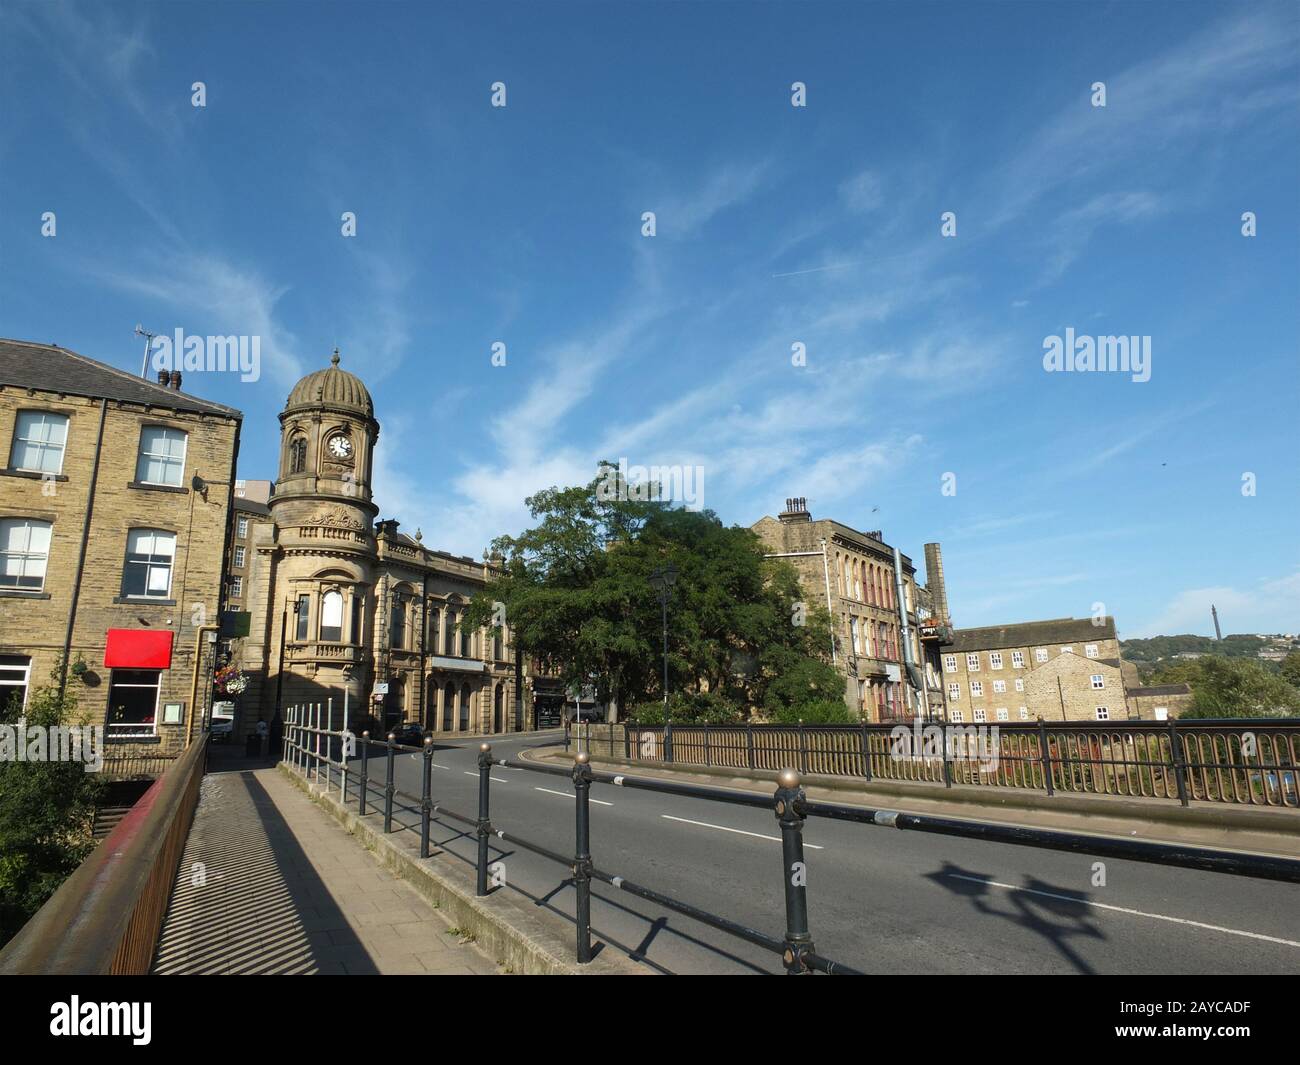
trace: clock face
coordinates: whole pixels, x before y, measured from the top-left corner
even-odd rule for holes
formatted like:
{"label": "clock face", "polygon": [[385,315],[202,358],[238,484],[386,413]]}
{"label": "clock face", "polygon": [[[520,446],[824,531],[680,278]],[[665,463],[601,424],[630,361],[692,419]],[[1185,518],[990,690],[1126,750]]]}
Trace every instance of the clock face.
{"label": "clock face", "polygon": [[340,434],[330,438],[327,445],[329,450],[332,455],[338,458],[347,458],[351,456],[352,452],[352,445],[350,439],[346,436]]}

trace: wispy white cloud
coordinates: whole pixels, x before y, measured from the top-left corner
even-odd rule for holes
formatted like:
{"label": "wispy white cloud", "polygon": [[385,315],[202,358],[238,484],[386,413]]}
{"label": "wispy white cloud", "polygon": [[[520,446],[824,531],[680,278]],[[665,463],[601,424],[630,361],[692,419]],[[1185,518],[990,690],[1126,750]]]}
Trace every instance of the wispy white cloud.
{"label": "wispy white cloud", "polygon": [[1164,635],[1192,634],[1213,635],[1211,604],[1216,607],[1226,633],[1277,632],[1294,632],[1300,629],[1300,569],[1290,574],[1261,581],[1252,588],[1222,585],[1188,589],[1179,593],[1162,608],[1125,636],[1137,638]]}

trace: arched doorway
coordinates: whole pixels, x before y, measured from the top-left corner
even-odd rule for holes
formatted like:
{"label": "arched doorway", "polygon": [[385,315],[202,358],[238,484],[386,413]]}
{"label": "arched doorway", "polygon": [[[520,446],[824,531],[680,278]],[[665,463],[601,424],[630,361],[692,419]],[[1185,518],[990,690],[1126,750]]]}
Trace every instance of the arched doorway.
{"label": "arched doorway", "polygon": [[503,686],[499,683],[495,686],[494,693],[493,718],[493,733],[499,733],[503,731]]}
{"label": "arched doorway", "polygon": [[470,725],[470,711],[471,693],[469,683],[463,683],[461,690],[461,695],[459,711],[459,731],[464,732],[469,731]]}

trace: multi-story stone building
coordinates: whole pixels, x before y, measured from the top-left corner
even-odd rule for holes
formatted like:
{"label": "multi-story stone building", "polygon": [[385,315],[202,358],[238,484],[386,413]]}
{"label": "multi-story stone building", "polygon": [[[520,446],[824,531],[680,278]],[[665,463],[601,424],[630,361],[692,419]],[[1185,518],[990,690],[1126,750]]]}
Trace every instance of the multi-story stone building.
{"label": "multi-story stone building", "polygon": [[236,735],[246,734],[260,718],[269,721],[292,705],[331,706],[334,725],[388,727],[403,720],[417,721],[434,733],[494,733],[527,727],[525,666],[511,643],[509,625],[461,632],[459,626],[472,597],[483,589],[492,572],[490,564],[424,547],[421,535],[405,536],[396,520],[375,521],[379,512],[372,495],[373,456],[380,429],[370,394],[360,379],[341,368],[337,350],[329,367],[307,375],[293,387],[281,415],[280,470],[263,515],[244,507],[237,513],[235,546],[245,548],[242,567],[231,567],[230,580],[240,579],[239,596],[230,595],[248,617],[227,619],[229,661],[244,673],[250,685],[238,698]]}
{"label": "multi-story stone building", "polygon": [[246,613],[244,603],[251,564],[252,526],[270,521],[269,497],[273,486],[269,480],[241,480],[236,480],[233,504],[234,510],[234,524],[226,580],[227,610],[233,613]]}
{"label": "multi-story stone building", "polygon": [[917,584],[911,559],[884,543],[881,531],[862,532],[830,519],[813,520],[803,497],[786,500],[786,509],[775,518],[766,515],[751,527],[769,549],[768,556],[784,559],[795,567],[810,605],[824,603],[831,619],[834,645],[827,649],[846,679],[845,702],[871,722],[911,718],[925,699],[926,683],[923,648],[918,633],[918,622],[929,614],[929,594]]}
{"label": "multi-story stone building", "polygon": [[4,340],[0,342],[0,557],[0,696],[26,703],[33,686],[49,683],[74,693],[86,724],[106,726],[108,772],[155,773],[197,734],[208,700],[241,421],[241,412],[183,393],[180,372],[162,373],[155,383],[54,345]]}
{"label": "multi-story stone building", "polygon": [[1100,720],[1126,716],[1125,684],[1114,620],[1110,617],[1095,619],[1065,618],[1009,625],[955,630],[940,649],[945,704],[949,720],[961,722],[1029,721],[1037,717]]}

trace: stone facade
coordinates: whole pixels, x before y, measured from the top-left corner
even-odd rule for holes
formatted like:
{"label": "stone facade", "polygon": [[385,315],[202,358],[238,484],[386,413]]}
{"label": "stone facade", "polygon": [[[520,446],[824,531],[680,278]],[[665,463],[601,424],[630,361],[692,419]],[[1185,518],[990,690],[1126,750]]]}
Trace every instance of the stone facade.
{"label": "stone facade", "polygon": [[236,735],[295,706],[320,706],[322,722],[375,730],[411,720],[438,734],[511,732],[529,726],[523,663],[516,663],[508,626],[460,633],[457,622],[492,574],[490,564],[424,547],[421,535],[405,536],[396,520],[375,522],[378,510],[372,496],[373,451],[380,431],[369,392],[358,378],[340,368],[337,351],[329,367],[308,375],[294,387],[281,414],[281,468],[263,516],[247,503],[247,539],[236,536],[235,545],[245,547],[243,568],[229,571],[240,578],[239,606],[247,615],[248,635],[228,639],[225,652],[247,677],[250,685],[237,701]]}
{"label": "stone facade", "polygon": [[[1098,720],[1097,707],[1103,707],[1111,720],[1127,716],[1124,694],[1125,681],[1113,617],[1095,620],[1066,618],[993,627],[954,630],[940,650],[945,705],[949,720],[966,722],[1035,720],[1040,715],[1049,720],[1062,718],[1061,702],[1064,698],[1068,720]],[[1101,673],[1105,688],[1094,689],[1091,677]],[[1043,673],[1032,687],[1030,681],[1039,672]],[[1096,699],[1097,692],[1105,692],[1105,698]]]}
{"label": "stone facade", "polygon": [[0,697],[53,682],[73,692],[87,724],[104,724],[110,746],[106,768],[110,775],[153,775],[197,734],[207,707],[241,418],[240,412],[181,393],[179,373],[161,385],[54,346],[0,340],[0,553]]}
{"label": "stone facade", "polygon": [[898,720],[913,716],[916,693],[924,688],[924,659],[917,623],[925,613],[911,560],[902,554],[903,590],[915,675],[909,679],[903,646],[902,621],[898,605],[893,549],[884,543],[880,531],[864,533],[830,519],[813,520],[802,498],[793,498],[778,517],[765,516],[751,527],[768,548],[769,556],[781,558],[795,567],[811,610],[823,605],[830,615],[834,640],[833,659],[845,677],[845,701],[868,721]]}
{"label": "stone facade", "polygon": [[1192,692],[1187,684],[1129,687],[1126,692],[1129,719],[1152,720],[1167,720],[1179,717],[1192,704]]}

